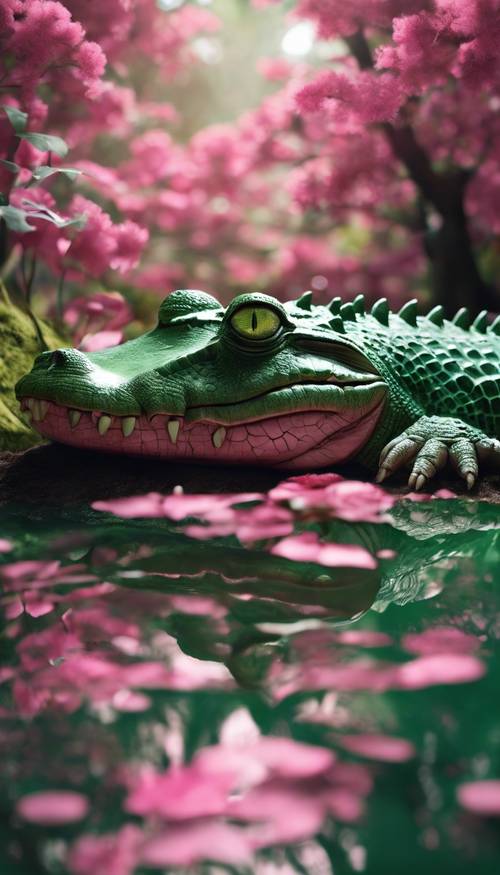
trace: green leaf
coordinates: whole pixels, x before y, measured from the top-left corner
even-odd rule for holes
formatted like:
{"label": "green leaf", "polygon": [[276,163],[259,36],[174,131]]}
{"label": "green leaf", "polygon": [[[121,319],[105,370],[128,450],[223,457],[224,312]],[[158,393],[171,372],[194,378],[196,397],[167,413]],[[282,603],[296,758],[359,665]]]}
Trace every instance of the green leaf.
{"label": "green leaf", "polygon": [[0,218],[3,218],[8,228],[14,231],[24,233],[33,231],[35,228],[27,223],[27,211],[11,206],[0,206]]}
{"label": "green leaf", "polygon": [[28,216],[41,219],[49,222],[55,225],[59,228],[74,226],[80,228],[84,227],[87,218],[84,214],[80,214],[70,219],[67,219],[45,206],[27,198],[23,198],[22,205],[29,207]]}
{"label": "green leaf", "polygon": [[11,172],[17,174],[21,169],[21,167],[15,163],[7,160],[5,159],[0,159],[0,164],[2,164],[7,169]]}
{"label": "green leaf", "polygon": [[19,135],[26,129],[28,118],[28,114],[12,106],[3,105],[2,107],[6,114],[15,132]]}
{"label": "green leaf", "polygon": [[38,167],[33,171],[32,178],[37,181],[41,181],[55,174],[62,174],[66,176],[71,180],[74,180],[77,176],[82,174],[82,171],[73,168],[59,167],[52,167],[47,165],[43,165]]}
{"label": "green leaf", "polygon": [[19,135],[20,139],[26,140],[38,149],[42,151],[48,151],[53,152],[60,157],[65,157],[68,151],[68,147],[65,141],[61,138],[57,136],[38,133],[23,133]]}

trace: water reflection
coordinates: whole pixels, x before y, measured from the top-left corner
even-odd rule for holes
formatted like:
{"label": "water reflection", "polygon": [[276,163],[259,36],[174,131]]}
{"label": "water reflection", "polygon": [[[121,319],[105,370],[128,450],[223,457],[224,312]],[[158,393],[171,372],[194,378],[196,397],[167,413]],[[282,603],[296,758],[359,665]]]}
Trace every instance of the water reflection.
{"label": "water reflection", "polygon": [[494,871],[500,848],[494,817],[500,815],[500,750],[495,700],[500,669],[498,654],[499,514],[496,506],[452,498],[394,503],[381,489],[332,478],[294,478],[264,494],[229,496],[148,496],[44,515],[22,507],[2,511],[0,548],[3,616],[0,729],[4,816],[2,872],[86,875],[130,875],[148,870],[266,873],[315,873],[423,871]]}

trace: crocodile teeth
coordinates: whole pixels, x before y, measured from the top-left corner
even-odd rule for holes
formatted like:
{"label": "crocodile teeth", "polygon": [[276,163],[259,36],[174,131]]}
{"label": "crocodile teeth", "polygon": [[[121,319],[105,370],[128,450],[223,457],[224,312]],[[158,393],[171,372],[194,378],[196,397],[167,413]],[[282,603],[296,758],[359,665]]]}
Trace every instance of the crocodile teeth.
{"label": "crocodile teeth", "polygon": [[30,397],[31,398],[26,399],[26,403],[29,409],[30,408],[32,411],[35,401],[35,399]]}
{"label": "crocodile teeth", "polygon": [[121,426],[124,437],[129,437],[133,432],[135,428],[136,422],[136,417],[130,416],[132,417],[126,417],[122,419]]}
{"label": "crocodile teeth", "polygon": [[167,428],[170,439],[173,444],[176,444],[179,431],[180,427],[180,421],[171,419],[167,423]]}
{"label": "crocodile teeth", "polygon": [[97,427],[100,435],[103,436],[106,434],[112,422],[112,418],[107,415],[103,415],[99,418]]}
{"label": "crocodile teeth", "polygon": [[31,426],[32,416],[32,412],[29,410],[23,410],[21,414],[21,417],[24,422],[29,426]]}
{"label": "crocodile teeth", "polygon": [[226,435],[226,430],[224,427],[220,427],[213,433],[212,438],[212,442],[215,448],[218,449],[223,445]]}
{"label": "crocodile teeth", "polygon": [[68,410],[68,416],[71,428],[74,429],[79,423],[81,416],[81,412],[76,410]]}
{"label": "crocodile teeth", "polygon": [[34,421],[38,422],[43,421],[47,412],[48,408],[48,403],[44,401],[38,399],[34,399],[33,404],[31,408],[33,415]]}

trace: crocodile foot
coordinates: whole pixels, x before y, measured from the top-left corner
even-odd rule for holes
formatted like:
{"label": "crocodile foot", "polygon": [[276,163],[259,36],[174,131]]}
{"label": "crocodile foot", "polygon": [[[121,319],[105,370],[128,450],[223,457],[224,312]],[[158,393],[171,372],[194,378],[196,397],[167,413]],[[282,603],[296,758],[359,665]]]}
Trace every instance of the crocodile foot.
{"label": "crocodile foot", "polygon": [[422,490],[433,476],[449,462],[466,482],[468,489],[473,487],[478,476],[479,462],[493,463],[500,466],[500,441],[489,437],[480,430],[470,426],[458,419],[435,416],[428,417],[423,416],[385,446],[381,453],[376,481],[380,483],[400,468],[412,465],[408,483],[411,489]]}

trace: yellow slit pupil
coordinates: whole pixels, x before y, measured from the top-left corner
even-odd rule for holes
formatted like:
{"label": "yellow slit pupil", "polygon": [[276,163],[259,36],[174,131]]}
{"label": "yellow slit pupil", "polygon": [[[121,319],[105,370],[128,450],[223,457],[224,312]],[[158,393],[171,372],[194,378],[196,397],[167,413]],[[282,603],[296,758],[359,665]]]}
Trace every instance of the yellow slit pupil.
{"label": "yellow slit pupil", "polygon": [[263,339],[267,338],[275,334],[279,330],[281,322],[279,316],[271,309],[266,307],[250,306],[239,308],[231,319],[231,324],[238,334],[248,338]]}

